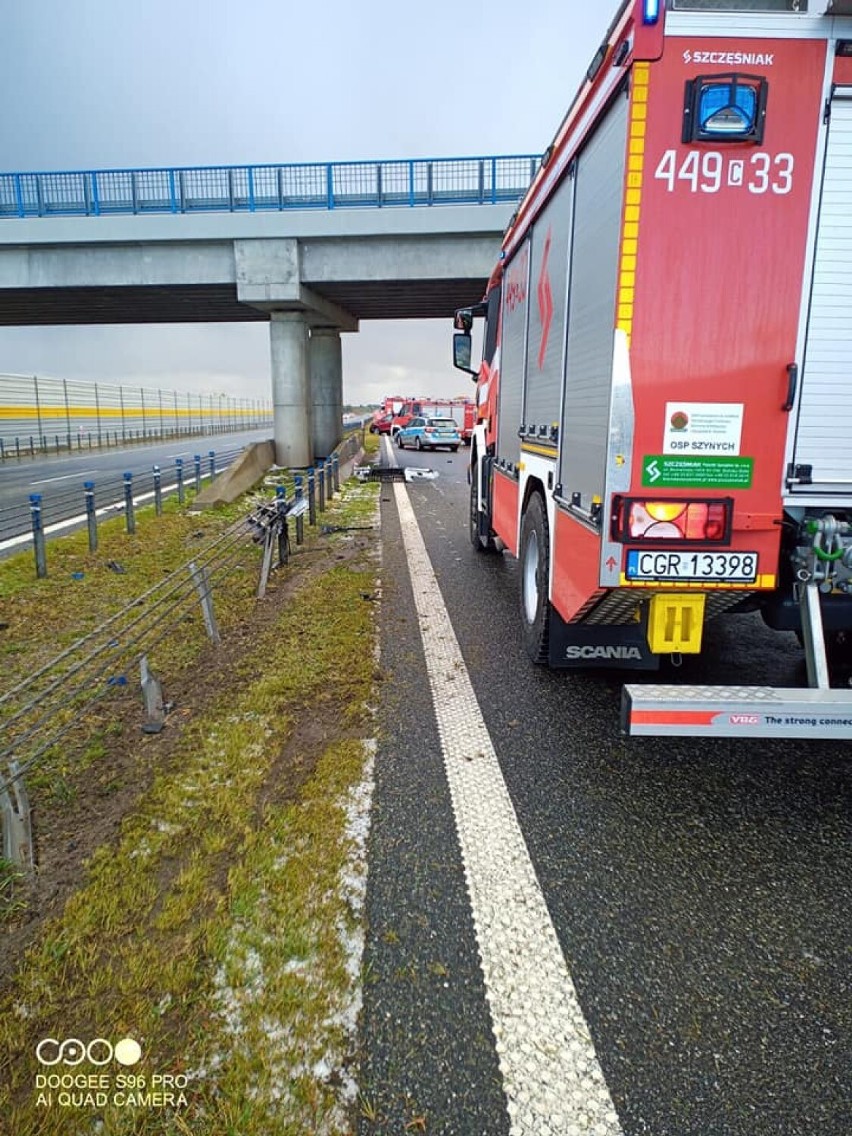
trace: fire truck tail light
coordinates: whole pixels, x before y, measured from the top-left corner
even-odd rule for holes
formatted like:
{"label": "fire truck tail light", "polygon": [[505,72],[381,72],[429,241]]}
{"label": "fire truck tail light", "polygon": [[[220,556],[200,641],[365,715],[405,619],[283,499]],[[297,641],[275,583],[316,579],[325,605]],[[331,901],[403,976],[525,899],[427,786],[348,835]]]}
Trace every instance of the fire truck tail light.
{"label": "fire truck tail light", "polygon": [[644,0],[643,7],[643,23],[646,25],[653,25],[658,22],[660,13],[660,0]]}
{"label": "fire truck tail light", "polygon": [[613,501],[612,524],[612,539],[624,542],[646,541],[661,542],[677,541],[726,543],[730,536],[733,509],[731,499],[699,500],[675,500],[641,499],[617,497]]}

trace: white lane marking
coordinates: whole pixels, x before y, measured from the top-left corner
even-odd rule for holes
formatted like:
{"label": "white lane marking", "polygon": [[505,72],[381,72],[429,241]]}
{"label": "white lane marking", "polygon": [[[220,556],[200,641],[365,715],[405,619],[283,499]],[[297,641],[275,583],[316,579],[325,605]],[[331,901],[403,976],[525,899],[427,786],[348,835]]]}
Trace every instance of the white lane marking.
{"label": "white lane marking", "polygon": [[31,482],[31,485],[41,485],[76,478],[84,478],[100,471],[94,470],[91,471],[77,472],[71,474],[49,478]]}
{"label": "white lane marking", "polygon": [[393,483],[464,867],[513,1136],[623,1136],[586,1023],[485,724],[404,483]]}

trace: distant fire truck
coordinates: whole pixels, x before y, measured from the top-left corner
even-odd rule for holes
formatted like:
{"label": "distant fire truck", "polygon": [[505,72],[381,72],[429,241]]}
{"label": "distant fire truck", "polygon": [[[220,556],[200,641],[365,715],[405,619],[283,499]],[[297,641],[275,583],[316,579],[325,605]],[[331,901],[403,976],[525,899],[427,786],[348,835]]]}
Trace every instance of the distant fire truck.
{"label": "distant fire truck", "polygon": [[705,620],[727,612],[759,609],[772,628],[798,631],[804,644],[811,689],[629,685],[624,690],[624,726],[629,733],[852,738],[852,692],[830,688],[828,659],[852,644],[852,0],[630,0],[621,4],[576,97],[508,229],[482,304],[456,313],[455,363],[470,373],[473,318],[485,316],[471,463],[470,531],[477,549],[506,549],[520,560],[520,617],[528,655],[552,666],[657,668],[661,656],[700,652]]}
{"label": "distant fire truck", "polygon": [[375,433],[384,433],[393,436],[417,415],[449,417],[454,420],[464,443],[468,445],[471,439],[476,420],[476,403],[468,398],[439,399],[423,397],[414,399],[394,400],[385,399],[385,404],[391,401],[394,405],[392,410],[377,412],[369,429]]}

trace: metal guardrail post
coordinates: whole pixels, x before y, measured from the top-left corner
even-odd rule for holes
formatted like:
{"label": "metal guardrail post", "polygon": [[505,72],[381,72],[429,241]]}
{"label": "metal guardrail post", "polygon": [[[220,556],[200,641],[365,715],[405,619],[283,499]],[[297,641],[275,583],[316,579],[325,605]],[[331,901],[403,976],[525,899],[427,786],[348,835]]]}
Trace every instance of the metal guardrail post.
{"label": "metal guardrail post", "polygon": [[269,526],[264,533],[263,544],[263,554],[260,577],[256,594],[257,599],[262,599],[265,597],[269,574],[271,569],[274,534],[274,526]]}
{"label": "metal guardrail post", "polygon": [[94,495],[94,482],[88,481],[84,483],[86,516],[87,514],[88,540],[89,552],[91,553],[96,551],[98,547],[98,541],[97,522]]}
{"label": "metal guardrail post", "polygon": [[193,584],[200,598],[205,626],[209,637],[214,644],[220,643],[220,637],[214,614],[208,574],[205,568],[199,569],[195,562],[190,562],[189,568]]}
{"label": "metal guardrail post", "polygon": [[323,459],[319,459],[316,468],[317,472],[318,492],[318,504],[319,512],[322,513],[325,511],[326,486],[325,463]]}
{"label": "metal guardrail post", "polygon": [[327,500],[332,501],[334,494],[333,460],[333,459],[330,456],[326,461],[326,492]]}
{"label": "metal guardrail post", "polygon": [[315,471],[313,467],[309,467],[307,472],[308,486],[309,519],[309,523],[312,527],[316,525],[316,510],[315,487]]}
{"label": "metal guardrail post", "polygon": [[142,727],[142,731],[147,734],[155,734],[161,732],[165,723],[165,707],[161,683],[151,671],[148,664],[147,655],[143,654],[140,658],[140,681],[145,709],[146,719]]}
{"label": "metal guardrail post", "polygon": [[42,494],[30,494],[30,501],[33,537],[37,578],[45,578],[47,574],[46,556],[41,504]]}
{"label": "metal guardrail post", "polygon": [[[296,540],[298,545],[302,545],[304,538],[304,519],[303,514],[299,513],[296,517]],[[303,500],[303,479],[301,475],[294,475],[295,491],[295,497],[297,504]]]}
{"label": "metal guardrail post", "polygon": [[212,482],[216,475],[215,460],[215,451],[211,450],[208,452],[209,464],[209,475]]}
{"label": "metal guardrail post", "polygon": [[278,512],[278,567],[287,565],[289,558],[289,537],[287,515],[286,487],[279,485],[276,489],[276,501]]}
{"label": "metal guardrail post", "polygon": [[159,465],[153,465],[153,472],[154,493],[155,509],[156,516],[162,516],[162,500],[161,471]]}
{"label": "metal guardrail post", "polygon": [[185,499],[183,473],[183,459],[179,457],[175,459],[176,475],[178,502],[183,505]]}
{"label": "metal guardrail post", "polygon": [[195,489],[196,493],[199,493],[201,489],[201,455],[194,455],[195,479]]}
{"label": "metal guardrail post", "polygon": [[3,840],[0,846],[0,853],[6,860],[28,873],[33,873],[34,867],[30,811],[27,795],[17,762],[10,761],[8,768],[12,779],[11,790],[5,788],[0,791],[0,814],[3,818],[2,833]]}
{"label": "metal guardrail post", "polygon": [[133,499],[132,476],[132,472],[124,472],[124,481],[125,514],[126,518],[126,531],[130,534],[134,534],[136,530],[134,506]]}
{"label": "metal guardrail post", "polygon": [[339,457],[336,452],[332,457],[333,480],[334,492],[340,492],[340,468]]}

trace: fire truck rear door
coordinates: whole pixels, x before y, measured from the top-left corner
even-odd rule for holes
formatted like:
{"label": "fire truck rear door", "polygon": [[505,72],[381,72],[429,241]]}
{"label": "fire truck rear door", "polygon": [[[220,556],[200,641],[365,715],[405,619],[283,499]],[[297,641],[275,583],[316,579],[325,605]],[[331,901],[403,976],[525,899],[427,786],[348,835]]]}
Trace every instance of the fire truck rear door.
{"label": "fire truck rear door", "polygon": [[831,105],[802,375],[802,385],[794,449],[795,474],[790,487],[791,491],[852,494],[852,87],[836,88]]}

